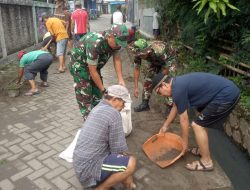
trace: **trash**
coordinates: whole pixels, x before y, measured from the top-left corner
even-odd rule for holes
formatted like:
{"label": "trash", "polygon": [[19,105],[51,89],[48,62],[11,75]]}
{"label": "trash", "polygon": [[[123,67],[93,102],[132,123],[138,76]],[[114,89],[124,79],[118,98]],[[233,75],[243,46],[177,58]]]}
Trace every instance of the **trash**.
{"label": "trash", "polygon": [[9,97],[16,97],[20,95],[20,89],[21,85],[17,84],[16,83],[12,81],[12,82],[8,84],[5,88],[5,90],[6,90]]}
{"label": "trash", "polygon": [[158,161],[171,160],[178,156],[179,155],[181,151],[179,151],[175,149],[165,149],[165,150],[160,153],[162,153],[161,156],[155,157],[155,161]]}
{"label": "trash", "polygon": [[131,111],[131,103],[125,103],[125,105],[124,109],[120,112],[122,117],[122,121],[123,129],[124,132],[126,137],[132,132],[132,126]]}
{"label": "trash", "polygon": [[169,133],[161,134],[157,134],[148,139],[143,145],[143,149],[145,153],[149,158],[151,160],[155,163],[162,168],[164,168],[172,164],[177,160],[183,155],[184,155],[183,142],[180,136],[167,132]]}
{"label": "trash", "polygon": [[77,141],[78,138],[81,130],[79,129],[76,134],[76,135],[71,143],[64,151],[59,154],[59,157],[67,161],[68,162],[72,163],[73,161],[73,154]]}

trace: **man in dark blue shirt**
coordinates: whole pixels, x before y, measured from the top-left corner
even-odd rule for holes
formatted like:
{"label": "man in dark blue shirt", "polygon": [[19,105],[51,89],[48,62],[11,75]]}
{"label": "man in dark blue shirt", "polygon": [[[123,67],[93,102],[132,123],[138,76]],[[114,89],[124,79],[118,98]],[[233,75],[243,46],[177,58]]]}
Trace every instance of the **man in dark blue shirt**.
{"label": "man in dark blue shirt", "polygon": [[239,88],[231,81],[222,77],[213,74],[197,72],[184,75],[173,78],[170,77],[161,73],[155,76],[152,81],[152,88],[154,88],[157,93],[163,96],[172,97],[174,104],[172,109],[167,119],[160,130],[160,133],[164,133],[169,129],[170,125],[178,113],[180,117],[180,123],[182,130],[182,136],[184,143],[184,149],[188,150],[188,137],[189,119],[187,111],[190,108],[196,108],[198,114],[191,123],[194,132],[198,147],[193,148],[189,150],[192,154],[201,156],[200,161],[195,161],[186,165],[186,168],[190,170],[197,170],[208,171],[213,169],[213,163],[210,155],[207,130],[206,128],[213,128],[216,123],[218,128],[223,126],[218,124],[223,123],[226,118],[231,112],[239,100],[240,94]]}

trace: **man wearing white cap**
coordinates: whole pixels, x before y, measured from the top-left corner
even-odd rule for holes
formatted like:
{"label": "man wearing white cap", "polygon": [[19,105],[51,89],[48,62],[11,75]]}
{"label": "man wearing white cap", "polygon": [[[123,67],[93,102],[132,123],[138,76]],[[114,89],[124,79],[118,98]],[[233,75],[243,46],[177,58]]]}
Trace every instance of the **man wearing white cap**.
{"label": "man wearing white cap", "polygon": [[135,170],[136,162],[135,158],[127,153],[128,149],[122,125],[122,119],[120,113],[119,113],[124,107],[125,102],[131,102],[128,90],[124,86],[118,85],[113,85],[108,88],[103,100],[95,107],[91,111],[80,132],[74,152],[73,159],[73,165],[77,176],[79,180],[84,187],[93,187],[97,190],[109,189],[119,183],[123,183],[128,189],[134,189],[135,187],[132,176]]}

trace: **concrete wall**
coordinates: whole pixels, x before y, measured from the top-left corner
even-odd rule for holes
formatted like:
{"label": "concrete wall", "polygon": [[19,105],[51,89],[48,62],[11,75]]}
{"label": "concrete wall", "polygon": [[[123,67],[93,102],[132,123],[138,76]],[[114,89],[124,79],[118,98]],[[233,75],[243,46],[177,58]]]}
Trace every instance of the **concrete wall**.
{"label": "concrete wall", "polygon": [[128,21],[132,22],[135,25],[139,26],[139,30],[145,37],[149,38],[153,38],[152,25],[153,19],[153,15],[155,8],[157,5],[158,1],[154,0],[128,0]]}
{"label": "concrete wall", "polygon": [[32,10],[30,6],[19,5],[3,4],[1,6],[1,13],[3,29],[3,33],[5,38],[5,43],[6,47],[7,55],[14,53],[19,50],[24,48],[28,45],[29,46],[33,45],[35,42],[34,28],[33,27],[34,25],[32,17]]}
{"label": "concrete wall", "polygon": [[0,39],[1,43],[0,50],[0,64],[7,61],[8,57],[22,49],[24,49],[34,45],[38,44],[45,32],[45,27],[41,20],[41,16],[42,12],[53,13],[54,8],[54,4],[51,4],[29,0],[0,0]]}
{"label": "concrete wall", "polygon": [[137,12],[139,12],[140,26],[140,32],[145,36],[149,38],[153,38],[153,26],[152,28],[153,18],[154,8],[148,8],[146,9],[142,9]]}

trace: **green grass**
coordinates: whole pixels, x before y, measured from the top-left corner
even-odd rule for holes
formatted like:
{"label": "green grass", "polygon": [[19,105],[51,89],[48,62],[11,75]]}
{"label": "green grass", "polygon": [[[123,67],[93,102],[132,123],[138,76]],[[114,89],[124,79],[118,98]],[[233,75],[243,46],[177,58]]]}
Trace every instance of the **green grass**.
{"label": "green grass", "polygon": [[6,159],[2,159],[1,161],[0,159],[0,166],[6,164],[7,162],[7,160]]}

